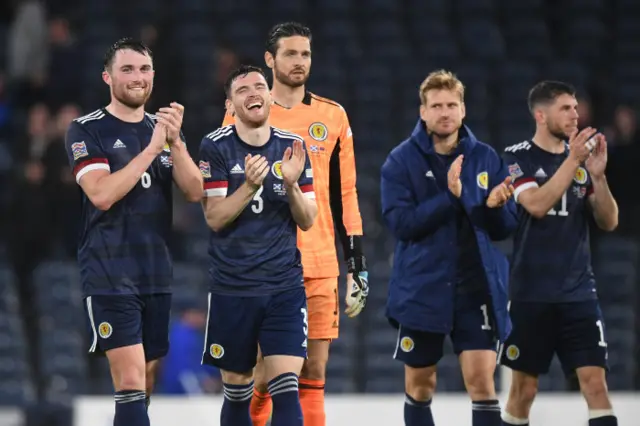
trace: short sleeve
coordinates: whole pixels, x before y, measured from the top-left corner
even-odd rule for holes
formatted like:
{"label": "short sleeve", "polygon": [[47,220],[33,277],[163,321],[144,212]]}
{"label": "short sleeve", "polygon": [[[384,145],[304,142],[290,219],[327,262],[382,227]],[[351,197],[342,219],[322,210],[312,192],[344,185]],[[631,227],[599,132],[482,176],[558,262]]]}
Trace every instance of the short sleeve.
{"label": "short sleeve", "polygon": [[503,155],[503,159],[507,166],[509,175],[511,176],[514,189],[514,199],[517,203],[520,194],[526,190],[539,187],[537,181],[536,183],[534,172],[528,163],[521,158],[518,158],[513,152],[505,151]]}
{"label": "short sleeve", "polygon": [[214,141],[206,137],[201,142],[199,157],[199,166],[203,179],[204,192],[206,197],[226,197],[228,188],[228,172],[225,159]]}
{"label": "short sleeve", "polygon": [[311,199],[315,199],[315,194],[313,184],[313,171],[308,154],[306,152],[305,159],[305,164],[304,169],[298,181],[298,184],[301,190],[307,197]]}
{"label": "short sleeve", "polygon": [[110,171],[107,155],[98,140],[80,123],[73,120],[68,129],[65,140],[65,147],[70,165],[76,180],[79,184],[81,178],[87,173],[93,170],[103,170]]}

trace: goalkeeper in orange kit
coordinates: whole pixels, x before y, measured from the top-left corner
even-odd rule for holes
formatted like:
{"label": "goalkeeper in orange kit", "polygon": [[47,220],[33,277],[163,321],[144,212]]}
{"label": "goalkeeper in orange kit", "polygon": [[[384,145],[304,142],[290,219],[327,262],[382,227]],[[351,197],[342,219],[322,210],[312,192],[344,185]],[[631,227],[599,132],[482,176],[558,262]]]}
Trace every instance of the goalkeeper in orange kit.
{"label": "goalkeeper in orange kit", "polygon": [[[352,133],[345,110],[337,103],[306,91],[305,84],[309,76],[311,61],[311,33],[308,28],[296,23],[278,24],[270,31],[266,45],[265,61],[273,71],[272,106],[270,120],[272,125],[303,137],[312,167],[318,214],[314,227],[305,232],[298,231],[298,246],[301,252],[308,307],[308,357],[302,370],[299,382],[299,390],[305,426],[324,426],[326,422],[324,403],[325,374],[331,340],[338,337],[339,313],[338,281],[339,271],[335,242],[336,227],[342,244],[348,269],[345,313],[350,317],[358,315],[365,306],[368,293],[368,276],[365,258],[361,249],[362,223],[357,199],[355,162]],[[262,377],[261,361],[259,359],[255,374],[255,389],[251,407],[251,414],[254,426],[265,426],[271,411],[271,400]],[[234,124],[233,115],[226,114],[223,125]]]}

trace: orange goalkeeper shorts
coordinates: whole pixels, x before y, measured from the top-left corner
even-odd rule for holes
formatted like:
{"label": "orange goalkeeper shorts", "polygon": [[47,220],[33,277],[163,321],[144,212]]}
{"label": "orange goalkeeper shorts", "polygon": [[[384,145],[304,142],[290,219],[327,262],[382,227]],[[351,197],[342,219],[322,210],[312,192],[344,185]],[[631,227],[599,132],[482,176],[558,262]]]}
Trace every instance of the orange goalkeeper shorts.
{"label": "orange goalkeeper shorts", "polygon": [[315,340],[330,340],[338,337],[339,325],[339,310],[338,279],[336,276],[331,278],[305,278],[304,282],[306,291],[308,316],[308,339]]}

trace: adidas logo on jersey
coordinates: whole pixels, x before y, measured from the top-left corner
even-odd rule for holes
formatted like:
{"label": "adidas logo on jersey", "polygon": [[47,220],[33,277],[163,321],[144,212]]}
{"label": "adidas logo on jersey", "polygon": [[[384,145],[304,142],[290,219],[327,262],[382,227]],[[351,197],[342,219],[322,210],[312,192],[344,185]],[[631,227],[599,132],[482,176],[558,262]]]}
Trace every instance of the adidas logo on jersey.
{"label": "adidas logo on jersey", "polygon": [[428,171],[427,171],[425,176],[429,178],[434,178],[434,175],[432,171],[430,170]]}
{"label": "adidas logo on jersey", "polygon": [[547,176],[547,175],[542,168],[539,168],[536,172],[534,176],[537,178],[546,178]]}
{"label": "adidas logo on jersey", "polygon": [[231,174],[239,174],[244,173],[243,169],[242,168],[239,164],[236,164],[230,171]]}
{"label": "adidas logo on jersey", "polygon": [[115,143],[114,142],[113,148],[126,148],[126,146],[122,141],[118,139]]}

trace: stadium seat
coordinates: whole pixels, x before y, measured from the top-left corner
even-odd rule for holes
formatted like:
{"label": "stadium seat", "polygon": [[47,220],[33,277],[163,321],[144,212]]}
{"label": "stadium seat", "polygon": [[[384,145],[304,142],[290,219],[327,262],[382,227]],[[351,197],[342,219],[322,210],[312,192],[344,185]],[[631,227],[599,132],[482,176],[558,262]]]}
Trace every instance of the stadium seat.
{"label": "stadium seat", "polygon": [[534,16],[523,15],[521,18],[509,18],[504,28],[504,33],[507,44],[510,57],[519,60],[524,60],[547,61],[552,57],[553,51],[550,41],[548,29],[544,21]]}
{"label": "stadium seat", "polygon": [[35,398],[35,390],[31,382],[26,380],[12,379],[0,380],[0,397],[1,405],[12,406],[24,406],[25,404],[34,402]]}
{"label": "stadium seat", "polygon": [[460,55],[458,46],[455,41],[455,37],[449,25],[445,22],[433,18],[427,19],[420,19],[414,16],[410,20],[412,38],[420,55],[425,55],[424,61],[430,59],[435,63],[431,69],[422,67],[424,79],[429,72],[435,69],[442,68],[446,68],[459,58]]}
{"label": "stadium seat", "polygon": [[525,109],[527,108],[527,99],[529,92],[533,85],[539,82],[540,74],[537,66],[531,63],[522,61],[521,62],[510,61],[499,64],[494,70],[496,76],[492,84],[505,88],[498,92],[499,106],[511,109],[514,105],[521,106]]}
{"label": "stadium seat", "polygon": [[407,4],[407,8],[410,14],[411,15],[421,19],[428,17],[435,18],[444,18],[450,10],[450,8],[453,2],[446,0],[431,0],[426,2],[422,0],[407,0],[409,1],[404,3]]}
{"label": "stadium seat", "polygon": [[368,0],[367,4],[368,14],[373,14],[390,18],[397,22],[397,17],[402,14],[403,10],[402,3],[394,0]]}
{"label": "stadium seat", "polygon": [[[335,16],[345,16],[355,9],[354,0],[325,0],[317,3],[316,7],[318,8],[319,14],[323,17],[327,18],[331,18]],[[323,19],[324,23],[329,23],[330,19]]]}
{"label": "stadium seat", "polygon": [[457,0],[453,2],[455,14],[460,17],[467,18],[465,17],[482,18],[495,16],[496,10],[495,0]]}
{"label": "stadium seat", "polygon": [[549,62],[547,66],[544,67],[543,73],[546,79],[553,79],[561,81],[565,81],[579,88],[584,87],[589,83],[588,74],[585,69],[585,67],[578,62],[570,60],[555,60]]}
{"label": "stadium seat", "polygon": [[503,10],[507,17],[517,16],[519,14],[526,15],[530,15],[540,13],[544,11],[544,6],[545,0],[523,0],[515,2],[510,0],[498,0],[499,4],[499,9]]}
{"label": "stadium seat", "polygon": [[567,9],[567,13],[571,13],[573,16],[588,15],[594,16],[601,15],[607,12],[607,9],[609,9],[610,5],[609,3],[603,0],[566,0],[562,6]]}
{"label": "stadium seat", "polygon": [[608,42],[609,35],[605,24],[597,17],[586,17],[582,18],[578,18],[567,23],[565,50],[569,56],[575,59],[583,61],[586,65],[591,61],[595,61],[599,59],[602,50]]}
{"label": "stadium seat", "polygon": [[469,19],[460,23],[460,36],[463,49],[468,58],[472,58],[476,60],[488,61],[490,63],[504,58],[506,53],[505,44],[499,27],[493,22],[489,20],[481,20]]}

